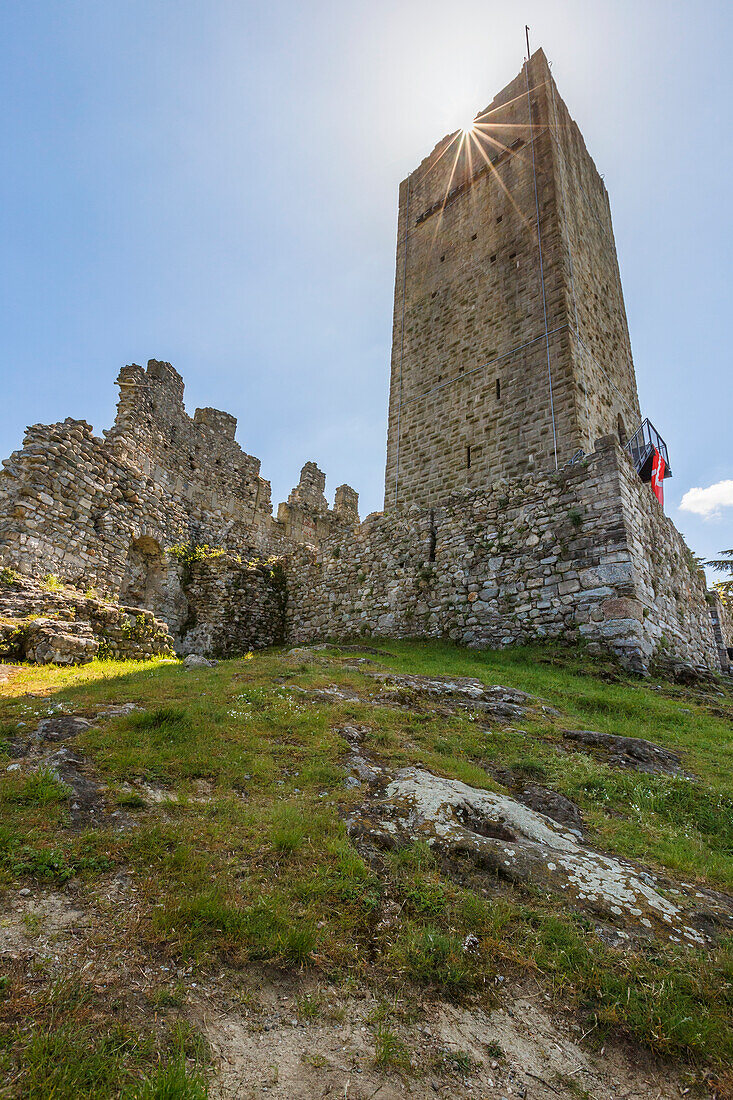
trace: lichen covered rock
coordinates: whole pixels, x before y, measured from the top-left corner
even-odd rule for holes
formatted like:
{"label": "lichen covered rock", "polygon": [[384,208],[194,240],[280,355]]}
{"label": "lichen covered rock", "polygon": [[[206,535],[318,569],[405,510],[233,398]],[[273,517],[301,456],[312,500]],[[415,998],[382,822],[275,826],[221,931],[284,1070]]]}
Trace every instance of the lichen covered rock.
{"label": "lichen covered rock", "polygon": [[663,887],[654,877],[625,861],[597,851],[582,841],[577,832],[503,794],[472,787],[459,781],[440,777],[420,768],[412,767],[401,770],[349,817],[348,827],[352,836],[366,838],[380,846],[398,847],[421,840],[447,858],[469,858],[479,869],[513,882],[565,896],[569,906],[585,911],[619,928],[622,934],[654,935],[676,943],[701,946],[714,942],[716,928],[733,928],[733,904],[723,896],[681,885]]}

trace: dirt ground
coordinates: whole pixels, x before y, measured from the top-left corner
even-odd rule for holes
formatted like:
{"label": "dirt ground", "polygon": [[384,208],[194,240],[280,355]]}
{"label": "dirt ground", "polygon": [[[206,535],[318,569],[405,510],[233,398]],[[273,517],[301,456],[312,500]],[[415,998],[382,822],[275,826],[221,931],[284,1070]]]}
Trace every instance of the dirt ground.
{"label": "dirt ground", "polygon": [[[488,1013],[478,1006],[461,1006],[437,1002],[425,1006],[419,1023],[397,1029],[409,1050],[411,1066],[400,1071],[376,1067],[374,1033],[368,1022],[375,1005],[369,995],[338,1000],[343,1018],[299,1023],[291,997],[278,982],[268,982],[259,989],[260,1002],[267,1010],[258,1020],[236,1011],[222,1011],[213,996],[198,1002],[199,1020],[214,1049],[220,1066],[211,1093],[218,1100],[266,1096],[292,1100],[342,1097],[346,1100],[393,1100],[400,1097],[517,1097],[523,1100],[547,1100],[552,1097],[591,1097],[595,1100],[666,1100],[686,1094],[686,1085],[647,1057],[613,1044],[594,1049],[577,1026],[551,1018],[538,997],[507,991],[498,1007]],[[471,1056],[471,1070],[465,1074],[450,1061],[450,1054]]]}
{"label": "dirt ground", "polygon": [[[558,1096],[604,1100],[669,1100],[688,1094],[700,1097],[710,1094],[689,1088],[679,1072],[632,1045],[605,1040],[604,1045],[572,1019],[550,1012],[545,993],[527,986],[517,989],[499,979],[490,999],[495,1007],[485,1008],[486,997],[459,1004],[406,994],[385,1003],[371,989],[335,987],[318,981],[314,970],[283,974],[272,968],[225,969],[215,976],[172,968],[138,954],[128,943],[122,952],[111,951],[100,966],[100,950],[110,931],[95,901],[74,889],[8,894],[0,914],[0,954],[4,959],[43,964],[84,975],[99,990],[112,987],[133,997],[137,1006],[155,1005],[154,991],[173,982],[183,993],[175,1013],[193,1024],[209,1039],[212,1055],[211,1096],[216,1100],[248,1100],[262,1096],[287,1100],[319,1100],[326,1097],[348,1100],[394,1100],[405,1096],[545,1100]],[[127,884],[112,879],[104,892],[107,904],[125,894],[132,901]],[[384,1062],[377,1064],[381,1040]]]}

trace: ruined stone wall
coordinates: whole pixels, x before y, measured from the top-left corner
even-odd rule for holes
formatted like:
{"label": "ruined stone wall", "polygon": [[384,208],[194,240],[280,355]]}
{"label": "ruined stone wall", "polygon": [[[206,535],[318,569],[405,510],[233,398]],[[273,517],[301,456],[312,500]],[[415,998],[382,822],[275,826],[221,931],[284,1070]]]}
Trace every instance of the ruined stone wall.
{"label": "ruined stone wall", "polygon": [[51,588],[36,579],[5,568],[0,571],[0,659],[29,660],[39,663],[83,663],[95,657],[134,660],[173,654],[173,639],[166,624],[146,610],[113,604],[66,586]]}
{"label": "ruined stone wall", "polygon": [[[627,325],[606,190],[578,130],[556,90],[544,54],[538,50],[529,63],[530,96],[524,71],[479,114],[473,137],[447,136],[400,187],[385,499],[386,511],[403,504],[439,505],[451,491],[482,488],[499,477],[546,471],[564,463],[580,448],[590,451],[594,439],[613,431],[631,435],[640,419]],[[542,279],[538,246],[535,173],[542,247]]]}
{"label": "ruined stone wall", "polygon": [[[135,365],[123,368],[118,379],[121,393],[115,425],[100,439],[86,422],[69,419],[54,425],[35,425],[27,430],[22,448],[5,460],[0,478],[0,564],[39,576],[51,573],[82,588],[95,587],[108,596],[136,606],[154,609],[176,628],[186,611],[175,563],[164,551],[178,544],[208,544],[238,553],[266,555],[291,548],[293,541],[314,541],[345,524],[358,522],[357,495],[344,485],[337,492],[336,508],[329,509],[325,500],[315,510],[306,493],[298,500],[298,523],[277,522],[271,515],[270,484],[260,476],[260,461],[245,453],[234,440],[236,418],[215,409],[198,409],[192,419],[184,410],[182,378],[169,364],[151,360],[146,371]],[[311,462],[305,468],[321,481],[321,491],[326,478]]]}
{"label": "ruined stone wall", "polygon": [[271,520],[270,484],[260,476],[260,461],[245,453],[235,440],[237,418],[212,408],[196,409],[193,419],[186,413],[183,401],[184,381],[170,364],[150,360],[146,371],[136,365],[124,367],[118,377],[120,396],[115,424],[104,433],[113,458],[137,469],[170,497],[184,502],[187,510],[198,518],[204,517],[208,528],[238,524],[255,532],[267,528]]}
{"label": "ruined stone wall", "polygon": [[276,524],[286,539],[312,546],[316,546],[327,537],[346,528],[352,528],[359,524],[358,505],[358,495],[348,484],[336,488],[334,508],[330,510],[325,497],[325,474],[312,462],[307,462],[301,470],[299,484],[291,492],[287,501],[279,505]]}
{"label": "ruined stone wall", "polygon": [[722,636],[724,644],[727,648],[733,649],[733,600],[729,595],[723,600],[718,593],[715,593],[715,602],[719,609],[718,613]]}
{"label": "ruined stone wall", "polygon": [[617,457],[619,487],[626,529],[626,537],[635,591],[636,613],[640,616],[644,646],[647,653],[658,650],[679,656],[694,665],[718,666],[718,652],[711,624],[705,574],[696,563],[690,550],[648,485],[640,480],[628,455],[619,449]]}
{"label": "ruined stone wall", "polygon": [[112,597],[127,596],[126,586],[139,606],[156,606],[157,594],[150,589],[149,571],[162,573],[162,548],[185,541],[256,546],[266,550],[278,544],[278,533],[270,516],[270,485],[259,476],[259,462],[243,452],[233,439],[236,420],[214,410],[198,410],[193,420],[183,408],[183,381],[169,364],[150,361],[147,372],[136,366],[124,368],[120,375],[121,394],[117,418],[104,440],[94,435],[88,423],[71,419],[52,425],[35,425],[27,430],[22,448],[4,461],[0,482],[0,558],[8,566],[40,575],[50,572],[83,588],[94,586]]}
{"label": "ruined stone wall", "polygon": [[[682,539],[664,516],[647,485],[632,483],[630,462],[612,437],[606,437],[588,459],[549,476],[499,481],[489,491],[456,494],[435,510],[412,508],[371,516],[347,538],[327,540],[316,552],[296,551],[287,567],[289,637],[294,641],[371,634],[393,637],[447,637],[471,646],[502,646],[550,637],[585,640],[608,647],[637,667],[645,667],[663,637],[669,652],[690,663],[718,667],[702,581],[685,560]],[[640,558],[654,539],[658,558],[647,567]]]}
{"label": "ruined stone wall", "polygon": [[724,600],[718,591],[714,590],[708,594],[713,633],[719,653],[721,668],[730,673],[733,669],[733,606],[729,598]]}
{"label": "ruined stone wall", "polygon": [[178,652],[195,653],[217,658],[241,656],[251,650],[282,643],[285,635],[285,609],[286,595],[283,571],[279,560],[245,560],[236,555],[224,554],[193,563],[186,568],[182,581],[189,611],[187,619],[182,623],[176,640]]}

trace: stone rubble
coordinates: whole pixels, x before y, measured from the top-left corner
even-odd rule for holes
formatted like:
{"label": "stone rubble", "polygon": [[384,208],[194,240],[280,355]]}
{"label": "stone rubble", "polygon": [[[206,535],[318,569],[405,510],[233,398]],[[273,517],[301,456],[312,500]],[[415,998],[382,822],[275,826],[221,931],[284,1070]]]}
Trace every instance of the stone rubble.
{"label": "stone rubble", "polygon": [[56,585],[50,587],[44,582],[16,573],[0,573],[0,659],[25,660],[40,664],[83,664],[97,657],[139,660],[172,654],[173,639],[166,624],[146,609],[126,607],[82,593],[68,586]]}

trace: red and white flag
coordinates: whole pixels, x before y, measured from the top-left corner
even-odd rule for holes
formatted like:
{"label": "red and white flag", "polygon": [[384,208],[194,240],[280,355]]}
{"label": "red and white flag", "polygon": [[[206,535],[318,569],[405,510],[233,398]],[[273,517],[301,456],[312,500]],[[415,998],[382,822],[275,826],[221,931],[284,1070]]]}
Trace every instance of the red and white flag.
{"label": "red and white flag", "polygon": [[651,477],[651,484],[653,491],[662,507],[664,503],[664,495],[663,482],[665,471],[665,461],[659,451],[655,449]]}

